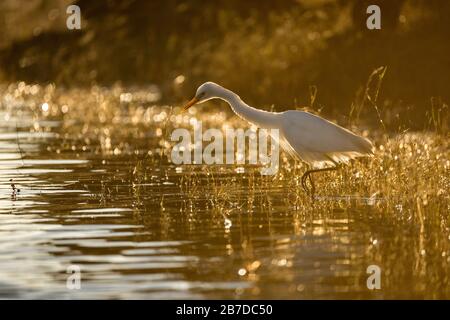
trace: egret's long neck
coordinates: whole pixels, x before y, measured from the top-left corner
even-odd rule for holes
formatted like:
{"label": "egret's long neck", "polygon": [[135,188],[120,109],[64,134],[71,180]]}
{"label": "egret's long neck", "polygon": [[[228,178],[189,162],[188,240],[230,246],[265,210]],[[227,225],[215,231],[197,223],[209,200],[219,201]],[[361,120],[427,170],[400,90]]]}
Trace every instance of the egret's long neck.
{"label": "egret's long neck", "polygon": [[278,114],[276,113],[259,110],[248,105],[237,95],[231,91],[225,88],[221,88],[220,92],[217,93],[217,97],[225,101],[230,105],[232,110],[240,117],[245,120],[257,126],[257,127],[269,129],[278,128]]}

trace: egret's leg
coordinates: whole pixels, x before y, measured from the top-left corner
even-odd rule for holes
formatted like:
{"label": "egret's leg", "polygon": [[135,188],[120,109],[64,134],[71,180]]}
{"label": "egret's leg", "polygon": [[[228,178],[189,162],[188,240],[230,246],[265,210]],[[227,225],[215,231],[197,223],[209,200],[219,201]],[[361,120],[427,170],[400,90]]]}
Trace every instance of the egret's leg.
{"label": "egret's leg", "polygon": [[[309,170],[304,173],[302,177],[302,185],[306,193],[312,196],[314,196],[315,192],[315,185],[312,176],[313,173],[329,171],[333,171],[338,170],[340,166],[338,165],[334,167],[332,167],[319,169],[315,169]],[[308,177],[311,185],[310,191],[307,187],[307,182],[306,184]]]}
{"label": "egret's leg", "polygon": [[[307,194],[309,194],[313,195],[315,191],[315,187],[311,174],[314,170],[307,170],[303,175],[301,179],[302,181],[302,186],[304,190]],[[307,182],[308,178],[312,188],[311,191],[308,189]]]}
{"label": "egret's leg", "polygon": [[315,186],[311,173],[311,171],[308,175],[309,180],[311,185],[311,196],[314,196],[315,192]]}
{"label": "egret's leg", "polygon": [[302,175],[301,179],[301,183],[304,190],[308,195],[309,193],[309,191],[307,187],[306,180],[307,179],[309,175],[309,171],[307,171]]}

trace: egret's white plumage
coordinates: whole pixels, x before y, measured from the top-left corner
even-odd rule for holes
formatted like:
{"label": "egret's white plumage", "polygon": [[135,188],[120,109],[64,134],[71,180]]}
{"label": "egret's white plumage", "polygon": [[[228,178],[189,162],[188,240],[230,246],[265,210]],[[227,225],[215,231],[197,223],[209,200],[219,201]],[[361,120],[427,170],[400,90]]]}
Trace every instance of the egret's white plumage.
{"label": "egret's white plumage", "polygon": [[284,149],[291,153],[293,152],[306,162],[315,167],[333,166],[339,163],[347,163],[349,160],[357,157],[371,155],[373,146],[370,141],[353,133],[348,130],[318,116],[304,111],[290,110],[279,114],[282,119],[282,124],[280,128],[280,133],[284,140],[280,143]]}
{"label": "egret's white plumage", "polygon": [[373,146],[369,140],[353,133],[348,130],[318,116],[304,111],[292,110],[281,112],[269,112],[256,109],[243,102],[237,94],[212,82],[207,82],[199,87],[194,98],[185,106],[185,110],[195,104],[216,98],[226,101],[237,115],[260,128],[270,129],[279,128],[280,144],[284,150],[306,162],[313,167],[328,167],[347,162],[357,157],[372,155]]}

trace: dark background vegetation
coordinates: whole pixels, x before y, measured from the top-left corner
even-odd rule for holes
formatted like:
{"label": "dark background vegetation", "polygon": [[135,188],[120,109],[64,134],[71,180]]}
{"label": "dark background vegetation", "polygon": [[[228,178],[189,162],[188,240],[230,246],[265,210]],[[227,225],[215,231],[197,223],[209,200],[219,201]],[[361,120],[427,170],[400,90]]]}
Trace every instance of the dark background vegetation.
{"label": "dark background vegetation", "polygon": [[[18,1],[4,0],[0,6],[0,24],[2,36],[0,40],[0,77],[3,82],[18,81],[54,83],[62,87],[120,84],[126,86],[145,86],[154,83],[161,88],[163,102],[174,103],[190,97],[199,84],[208,80],[217,82],[236,91],[247,101],[256,106],[281,110],[294,107],[308,106],[329,114],[349,114],[356,104],[367,104],[364,94],[369,75],[378,67],[387,66],[384,78],[377,74],[368,85],[381,88],[377,104],[387,124],[392,126],[422,127],[433,121],[433,113],[443,115],[450,97],[450,1],[434,0],[350,0],[222,0],[212,1],[190,0],[144,1],[134,0],[86,0],[70,1],[44,0]],[[82,31],[71,31],[66,28],[66,7],[73,2],[81,7]],[[382,12],[382,31],[366,29],[366,7],[371,4],[379,4]],[[374,117],[373,108],[360,108],[369,118]],[[311,102],[311,94],[317,89],[316,101]]]}

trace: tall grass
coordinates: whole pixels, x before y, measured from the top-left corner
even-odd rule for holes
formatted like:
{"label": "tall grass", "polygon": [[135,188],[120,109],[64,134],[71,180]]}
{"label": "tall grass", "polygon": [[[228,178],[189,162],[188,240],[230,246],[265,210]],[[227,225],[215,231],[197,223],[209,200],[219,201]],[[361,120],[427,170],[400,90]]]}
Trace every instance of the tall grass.
{"label": "tall grass", "polygon": [[[384,286],[395,291],[385,291],[387,296],[397,297],[395,287],[409,288],[418,297],[448,297],[443,286],[449,283],[448,275],[450,247],[450,200],[448,190],[450,186],[450,153],[448,133],[443,122],[430,118],[432,125],[428,131],[387,132],[379,126],[367,132],[376,145],[375,157],[355,161],[338,171],[316,175],[317,197],[313,200],[301,188],[300,177],[307,168],[301,163],[282,153],[280,170],[275,176],[261,176],[257,167],[248,165],[232,165],[216,166],[198,165],[174,166],[169,159],[172,146],[168,134],[173,128],[190,127],[190,119],[202,120],[204,127],[222,128],[224,123],[232,127],[246,127],[247,124],[229,112],[219,108],[192,108],[192,113],[180,115],[178,107],[154,105],[147,100],[145,91],[134,91],[119,87],[110,89],[94,87],[89,90],[66,90],[51,86],[36,86],[20,83],[1,87],[2,96],[1,107],[7,113],[13,114],[18,105],[30,107],[37,120],[61,119],[63,123],[58,131],[61,143],[48,145],[45,151],[60,157],[67,153],[73,154],[73,144],[83,158],[108,162],[116,158],[128,164],[119,177],[106,174],[91,200],[105,206],[116,197],[118,183],[129,190],[130,201],[136,210],[134,218],[160,235],[161,239],[173,239],[175,229],[189,239],[204,239],[206,235],[223,236],[225,243],[231,242],[230,237],[240,234],[239,242],[245,253],[244,261],[251,267],[256,258],[253,246],[259,239],[252,237],[253,228],[263,228],[258,234],[277,235],[280,229],[293,235],[302,235],[310,226],[320,222],[324,231],[328,220],[332,222],[335,216],[354,221],[347,226],[358,225],[359,230],[370,230],[370,241],[382,241],[381,246],[369,244],[363,258],[366,264],[381,264],[386,275]],[[46,132],[46,127],[34,126],[29,130]],[[361,263],[361,257],[349,257],[355,263]],[[43,111],[41,105],[48,102],[49,110]],[[415,282],[411,283],[407,276],[414,276]],[[442,119],[442,115],[435,114],[434,119]],[[379,113],[382,121],[385,113]],[[155,218],[159,219],[155,228]]]}

